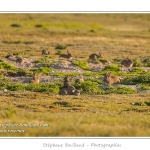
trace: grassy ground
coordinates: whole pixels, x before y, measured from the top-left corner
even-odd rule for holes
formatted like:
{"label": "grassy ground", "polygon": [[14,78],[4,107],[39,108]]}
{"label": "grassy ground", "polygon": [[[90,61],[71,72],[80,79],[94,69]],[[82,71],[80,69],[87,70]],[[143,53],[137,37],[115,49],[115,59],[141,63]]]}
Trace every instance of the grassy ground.
{"label": "grassy ground", "polygon": [[1,119],[0,123],[2,124],[6,123],[19,124],[26,124],[30,123],[35,124],[48,124],[48,127],[11,127],[7,127],[7,130],[11,129],[15,130],[19,130],[23,129],[26,130],[22,133],[1,133],[1,135],[6,136],[65,136],[129,136],[150,136],[149,122],[150,118],[150,107],[149,109],[150,101],[150,94],[122,95],[118,95],[120,96],[114,94],[110,95],[105,95],[91,96],[85,95],[80,97],[70,96],[48,95],[41,94],[37,93],[26,93],[13,93],[5,94],[1,93],[1,104],[0,115]]}
{"label": "grassy ground", "polygon": [[[150,92],[141,92],[134,94],[113,94],[97,95],[92,91],[88,95],[87,91],[78,97],[74,96],[61,96],[56,94],[26,91],[13,91],[12,86],[20,88],[20,85],[16,85],[11,82],[6,82],[1,78],[0,83],[1,87],[5,86],[11,90],[6,93],[0,91],[0,100],[1,104],[0,109],[0,136],[110,136],[150,136],[150,131],[149,127],[150,121]],[[52,59],[58,58],[55,47],[59,44],[67,46],[68,47],[60,52],[65,54],[67,49],[72,53],[77,60],[87,61],[89,55],[94,52],[95,53],[102,52],[105,59],[112,61],[113,59],[120,60],[128,56],[132,58],[140,61],[150,55],[150,44],[149,40],[150,36],[150,24],[149,14],[0,14],[0,41],[0,54],[2,61],[8,53],[21,55],[27,58],[41,58],[41,50],[46,49],[50,51]],[[129,77],[122,83],[126,84],[133,83],[142,86],[147,90],[149,90],[149,72],[144,72],[136,69],[132,71],[123,73],[114,70],[110,70],[115,74],[121,75],[123,77]],[[7,131],[12,129],[15,133],[9,132],[2,133],[2,131],[6,129],[1,125],[9,123],[19,125],[17,127],[10,127],[6,128]],[[89,76],[99,76],[104,74],[106,70],[99,72],[93,72],[83,73]],[[15,68],[8,67],[7,64],[1,64],[0,68],[9,71],[11,69],[16,72]],[[25,127],[19,126],[20,123],[23,124],[33,123],[32,127]],[[16,130],[25,130],[24,132],[18,133]],[[42,125],[46,127],[39,127],[38,124]],[[66,74],[60,74],[62,77]],[[144,61],[142,66],[145,66]]]}

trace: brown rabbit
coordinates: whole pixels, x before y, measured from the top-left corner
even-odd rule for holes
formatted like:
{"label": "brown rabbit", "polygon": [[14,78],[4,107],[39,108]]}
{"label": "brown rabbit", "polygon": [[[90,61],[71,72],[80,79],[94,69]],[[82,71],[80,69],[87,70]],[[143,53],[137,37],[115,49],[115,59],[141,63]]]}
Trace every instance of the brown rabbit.
{"label": "brown rabbit", "polygon": [[35,73],[33,73],[32,76],[32,80],[29,82],[33,84],[38,84],[39,82],[39,77],[36,77]]}
{"label": "brown rabbit", "polygon": [[24,61],[25,60],[21,57],[17,56],[16,59],[16,63],[20,63],[18,64],[23,65]]}
{"label": "brown rabbit", "polygon": [[73,55],[70,53],[69,52],[67,49],[67,54],[61,54],[60,53],[59,58],[65,58],[69,60],[72,59]]}
{"label": "brown rabbit", "polygon": [[110,73],[106,73],[103,80],[104,82],[110,85],[114,84],[118,82],[120,82],[120,77],[117,76],[113,76],[111,73],[110,71]]}
{"label": "brown rabbit", "polygon": [[102,57],[102,53],[100,51],[99,54],[96,54],[94,53],[90,55],[88,60],[94,60],[99,58]]}
{"label": "brown rabbit", "polygon": [[59,94],[62,95],[73,95],[74,91],[75,91],[75,87],[70,85],[71,86],[69,86],[66,88],[64,88],[60,89]]}
{"label": "brown rabbit", "polygon": [[121,60],[121,65],[122,65],[127,68],[132,68],[133,64],[133,62],[128,56],[127,58],[122,61]]}
{"label": "brown rabbit", "polygon": [[71,86],[70,79],[71,78],[68,74],[64,79],[64,83],[63,88],[68,88],[66,87]]}
{"label": "brown rabbit", "polygon": [[84,82],[84,80],[83,76],[81,76],[75,80],[75,83],[79,83]]}
{"label": "brown rabbit", "polygon": [[42,50],[42,55],[50,55],[50,52],[46,50]]}
{"label": "brown rabbit", "polygon": [[73,93],[73,95],[80,96],[80,91],[76,89],[75,90]]}

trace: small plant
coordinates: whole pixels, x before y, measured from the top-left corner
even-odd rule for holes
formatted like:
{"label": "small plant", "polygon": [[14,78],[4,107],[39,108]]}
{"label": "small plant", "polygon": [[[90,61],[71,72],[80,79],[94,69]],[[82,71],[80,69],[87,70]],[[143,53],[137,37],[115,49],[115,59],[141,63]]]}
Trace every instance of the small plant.
{"label": "small plant", "polygon": [[150,57],[145,58],[142,62],[143,62],[145,67],[150,67]]}
{"label": "small plant", "polygon": [[44,27],[43,26],[42,24],[36,24],[35,27],[40,28]]}
{"label": "small plant", "polygon": [[15,56],[19,56],[21,54],[18,52],[13,52],[14,57]]}
{"label": "small plant", "polygon": [[136,60],[134,60],[133,63],[133,67],[138,67],[142,66],[141,62],[140,62]]}
{"label": "small plant", "polygon": [[78,61],[76,60],[72,62],[74,65],[80,67],[81,69],[91,71],[92,69],[91,68],[87,66],[87,63],[83,61]]}
{"label": "small plant", "polygon": [[15,24],[11,24],[11,27],[21,27],[21,25],[19,24],[13,23]]}
{"label": "small plant", "polygon": [[63,50],[67,48],[67,46],[65,45],[59,44],[54,48],[56,49]]}

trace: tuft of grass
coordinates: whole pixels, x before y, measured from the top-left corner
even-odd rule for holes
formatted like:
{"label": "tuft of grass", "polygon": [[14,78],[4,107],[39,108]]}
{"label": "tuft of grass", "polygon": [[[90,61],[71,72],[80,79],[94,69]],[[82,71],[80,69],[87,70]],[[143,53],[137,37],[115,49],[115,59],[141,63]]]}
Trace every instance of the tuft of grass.
{"label": "tuft of grass", "polygon": [[17,27],[17,28],[22,26],[19,24],[13,23],[15,24],[11,24],[11,27]]}
{"label": "tuft of grass", "polygon": [[40,28],[44,27],[43,26],[42,24],[36,24],[35,27]]}
{"label": "tuft of grass", "polygon": [[67,48],[67,46],[65,45],[59,44],[57,45],[56,45],[55,49],[63,50]]}

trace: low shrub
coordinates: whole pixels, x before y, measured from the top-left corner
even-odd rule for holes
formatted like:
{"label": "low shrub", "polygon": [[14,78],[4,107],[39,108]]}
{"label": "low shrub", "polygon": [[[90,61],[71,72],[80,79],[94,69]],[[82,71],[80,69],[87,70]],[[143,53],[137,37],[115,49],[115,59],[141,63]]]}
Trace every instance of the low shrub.
{"label": "low shrub", "polygon": [[4,62],[3,62],[1,63],[0,64],[0,69],[11,70],[16,70],[16,68],[12,66],[8,63]]}
{"label": "low shrub", "polygon": [[106,66],[105,66],[104,70],[107,71],[119,71],[120,69],[118,65],[108,65]]}
{"label": "low shrub", "polygon": [[87,66],[87,63],[83,61],[78,61],[76,60],[72,62],[72,64],[81,68],[81,69],[91,71],[92,69],[91,68]]}
{"label": "low shrub", "polygon": [[136,91],[130,88],[124,87],[114,87],[112,88],[110,87],[105,90],[105,94],[134,94]]}
{"label": "low shrub", "polygon": [[100,94],[104,94],[104,91],[100,89],[98,83],[96,82],[89,81],[85,81],[81,83],[76,83],[74,86],[81,91],[82,91],[82,93],[94,95],[92,94],[97,94],[95,95]]}
{"label": "low shrub", "polygon": [[142,65],[142,63],[136,60],[134,60],[133,63],[133,67],[141,67]]}
{"label": "low shrub", "polygon": [[134,68],[129,72],[132,73],[136,74],[140,74],[146,71],[142,70],[144,69],[139,68]]}
{"label": "low shrub", "polygon": [[140,75],[132,77],[127,77],[121,81],[121,83],[126,84],[134,85],[142,83],[145,84],[149,84],[150,82],[150,74],[143,74],[145,75]]}

